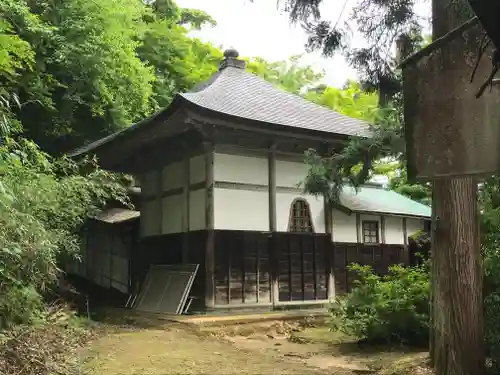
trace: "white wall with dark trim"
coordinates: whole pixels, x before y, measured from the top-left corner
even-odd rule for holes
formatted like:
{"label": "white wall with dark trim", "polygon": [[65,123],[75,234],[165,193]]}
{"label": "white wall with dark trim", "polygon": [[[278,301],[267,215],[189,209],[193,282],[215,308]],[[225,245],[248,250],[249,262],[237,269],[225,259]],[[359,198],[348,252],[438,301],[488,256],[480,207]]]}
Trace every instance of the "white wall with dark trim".
{"label": "white wall with dark trim", "polygon": [[[205,155],[198,155],[166,166],[160,170],[150,171],[141,177],[143,203],[141,215],[141,236],[148,236],[206,229],[205,211],[206,191],[204,185],[206,170]],[[247,156],[215,152],[214,157],[214,229],[235,230],[269,231],[269,166],[267,156]],[[276,230],[284,233],[289,230],[290,210],[293,201],[298,198],[306,200],[309,205],[314,233],[325,233],[325,216],[323,199],[304,194],[298,185],[307,174],[307,165],[298,161],[280,160],[278,155],[276,162]],[[350,214],[335,208],[332,219],[332,241],[354,243],[363,239],[362,224],[365,220],[378,222],[379,240],[389,244],[405,244],[405,226],[402,221],[406,219],[406,231],[409,236],[424,228],[424,220],[391,216],[384,216],[373,214]]]}
{"label": "white wall with dark trim", "polygon": [[205,210],[206,189],[203,184],[205,180],[205,158],[203,154],[169,164],[160,169],[150,171],[141,176],[142,205],[141,220],[141,236],[145,237],[166,234],[179,233],[189,231],[206,229]]}

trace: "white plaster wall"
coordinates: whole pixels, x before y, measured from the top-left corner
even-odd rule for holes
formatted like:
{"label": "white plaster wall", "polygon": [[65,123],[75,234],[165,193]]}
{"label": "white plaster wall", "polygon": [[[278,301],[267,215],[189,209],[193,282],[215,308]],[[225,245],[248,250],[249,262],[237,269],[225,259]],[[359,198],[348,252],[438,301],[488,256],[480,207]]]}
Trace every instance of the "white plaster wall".
{"label": "white plaster wall", "polygon": [[205,189],[198,189],[190,192],[189,221],[189,230],[193,231],[206,229],[205,208],[205,202],[206,198]]}
{"label": "white plaster wall", "polygon": [[214,156],[214,180],[219,181],[265,185],[267,186],[268,182],[268,162],[267,158],[251,157],[227,154],[215,153]]}
{"label": "white plaster wall", "polygon": [[188,229],[183,227],[184,219],[187,213],[184,196],[183,194],[178,194],[176,195],[168,196],[162,199],[162,208],[163,212],[162,219],[162,234],[180,233]]}
{"label": "white plaster wall", "polygon": [[288,187],[297,187],[299,183],[303,181],[307,175],[308,170],[308,166],[304,163],[300,162],[292,162],[276,160],[276,182],[277,186]]}
{"label": "white plaster wall", "polygon": [[175,162],[170,164],[163,167],[162,172],[162,187],[163,191],[166,191],[174,189],[183,187],[185,182],[185,165],[184,161]]}
{"label": "white plaster wall", "polygon": [[[357,231],[359,231],[361,241],[363,240],[362,231],[362,224],[363,220],[368,221],[377,221],[379,224],[379,238],[382,242],[381,229],[381,216],[377,215],[360,215],[360,228],[356,228],[356,213],[349,215],[338,210],[333,210],[333,227],[332,233],[333,241],[338,242],[357,243]],[[396,244],[403,245],[404,243],[403,218],[394,216],[385,216],[385,244]],[[408,236],[409,236],[424,228],[424,220],[407,218],[407,226]]]}
{"label": "white plaster wall", "polygon": [[385,216],[385,238],[387,244],[397,244],[404,245],[403,218],[399,217],[391,216]]}
{"label": "white plaster wall", "polygon": [[407,218],[407,230],[408,236],[411,236],[417,232],[423,230],[424,228],[424,220],[422,219]]}
{"label": "white plaster wall", "polygon": [[277,231],[284,232],[288,231],[289,229],[290,210],[292,204],[295,199],[300,198],[305,199],[308,203],[310,208],[314,231],[316,233],[325,233],[324,206],[323,199],[291,192],[277,192],[276,199],[276,211]]}
{"label": "white plaster wall", "polygon": [[214,223],[215,229],[261,231],[269,231],[269,212],[268,191],[254,191],[230,189],[214,188]]}
{"label": "white plaster wall", "polygon": [[161,221],[161,206],[156,199],[152,201],[145,201],[142,203],[140,224],[141,222],[141,235],[144,237],[157,235],[161,234],[161,227],[160,229]]}
{"label": "white plaster wall", "polygon": [[355,243],[357,242],[356,225],[356,214],[349,215],[339,210],[334,209],[332,215],[332,236],[334,242],[340,242]]}
{"label": "white plaster wall", "polygon": [[194,184],[199,183],[205,181],[205,173],[206,175],[205,166],[205,155],[200,155],[198,156],[192,157],[190,160],[190,184]]}
{"label": "white plaster wall", "polygon": [[159,171],[154,170],[148,172],[144,174],[141,180],[142,186],[141,185],[141,190],[142,194],[147,195],[153,195],[157,194],[159,186],[158,181],[158,175]]}

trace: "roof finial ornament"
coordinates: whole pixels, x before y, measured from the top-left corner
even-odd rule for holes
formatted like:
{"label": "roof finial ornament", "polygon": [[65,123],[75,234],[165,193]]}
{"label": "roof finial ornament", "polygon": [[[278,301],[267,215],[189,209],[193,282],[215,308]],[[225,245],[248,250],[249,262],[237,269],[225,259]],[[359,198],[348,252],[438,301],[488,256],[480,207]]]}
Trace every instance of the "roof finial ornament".
{"label": "roof finial ornament", "polygon": [[239,53],[236,49],[232,48],[230,48],[224,51],[224,57],[227,58],[232,58],[237,59],[239,57]]}
{"label": "roof finial ornament", "polygon": [[219,70],[222,70],[228,67],[238,68],[240,69],[244,69],[246,68],[246,64],[244,60],[240,60],[239,57],[239,53],[236,49],[232,48],[230,48],[224,51],[224,58],[220,65]]}

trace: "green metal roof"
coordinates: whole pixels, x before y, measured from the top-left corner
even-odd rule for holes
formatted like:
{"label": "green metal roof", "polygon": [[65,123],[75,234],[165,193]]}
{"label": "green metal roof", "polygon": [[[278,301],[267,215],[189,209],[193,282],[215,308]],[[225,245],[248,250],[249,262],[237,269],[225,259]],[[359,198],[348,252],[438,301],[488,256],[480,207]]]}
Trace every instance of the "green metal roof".
{"label": "green metal roof", "polygon": [[357,192],[353,187],[348,186],[344,187],[340,197],[340,201],[341,205],[353,212],[372,212],[403,216],[429,218],[431,217],[431,207],[412,200],[391,190],[387,190],[379,186],[373,186],[367,185],[359,188]]}

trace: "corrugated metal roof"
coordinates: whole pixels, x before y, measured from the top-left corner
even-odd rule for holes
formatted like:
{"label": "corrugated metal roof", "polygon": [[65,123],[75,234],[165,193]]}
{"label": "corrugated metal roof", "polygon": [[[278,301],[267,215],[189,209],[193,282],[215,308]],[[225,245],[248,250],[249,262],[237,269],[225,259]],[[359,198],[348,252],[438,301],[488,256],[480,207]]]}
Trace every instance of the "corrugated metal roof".
{"label": "corrugated metal roof", "polygon": [[127,221],[135,219],[140,217],[140,212],[138,211],[121,208],[112,208],[101,212],[93,218],[100,221],[113,224]]}
{"label": "corrugated metal roof", "polygon": [[199,106],[216,112],[247,119],[268,123],[298,128],[352,136],[370,136],[369,126],[366,122],[343,115],[327,108],[313,103],[297,95],[292,94],[275,87],[263,79],[243,69],[229,66],[214,75],[211,79],[197,87],[193,92],[181,94],[187,100]]}
{"label": "corrugated metal roof", "polygon": [[340,197],[340,201],[341,205],[355,212],[371,212],[405,216],[410,216],[427,218],[431,218],[431,207],[412,200],[402,195],[390,190],[375,186],[362,186],[357,193],[353,187],[345,187]]}

